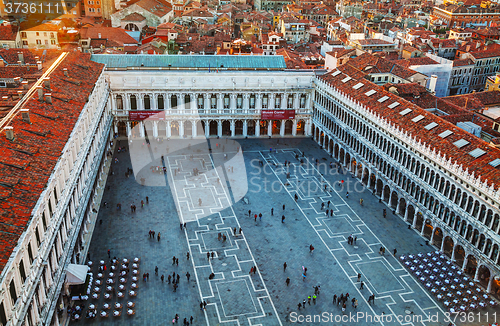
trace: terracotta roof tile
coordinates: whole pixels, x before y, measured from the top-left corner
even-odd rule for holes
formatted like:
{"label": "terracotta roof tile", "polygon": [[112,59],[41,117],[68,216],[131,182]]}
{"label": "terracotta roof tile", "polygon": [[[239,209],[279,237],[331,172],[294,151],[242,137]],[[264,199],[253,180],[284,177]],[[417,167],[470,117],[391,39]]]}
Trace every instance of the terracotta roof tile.
{"label": "terracotta roof tile", "polygon": [[[373,113],[385,119],[394,126],[414,137],[421,142],[443,155],[453,163],[457,163],[463,170],[467,169],[470,173],[474,172],[476,177],[481,176],[481,182],[488,181],[488,186],[493,184],[496,190],[500,185],[500,172],[495,168],[488,164],[495,159],[500,159],[500,149],[493,148],[483,140],[457,127],[451,123],[439,117],[400,97],[389,92],[367,80],[363,80],[364,86],[356,90],[352,88],[360,81],[357,77],[345,82],[340,81],[347,76],[343,73],[333,76],[331,72],[320,77],[320,78],[347,95],[353,100],[364,106]],[[487,153],[477,158],[467,154],[478,147]],[[458,149],[453,143],[460,139],[469,141],[468,145]],[[436,136],[446,130],[450,130],[454,132],[450,137],[442,138]],[[430,130],[423,128],[430,122],[436,122],[438,126]],[[419,115],[424,115],[424,120],[416,123],[411,120]],[[346,69],[347,65],[341,65],[337,70],[349,72],[352,68]],[[412,111],[404,116],[398,113],[409,107]],[[401,104],[395,108],[391,109],[387,106],[396,101]],[[364,94],[372,89],[378,92],[369,97]],[[385,95],[390,99],[381,103],[376,101]]]}
{"label": "terracotta roof tile", "polygon": [[[41,195],[79,116],[81,110],[86,103],[89,95],[102,71],[103,65],[92,62],[89,54],[80,54],[75,52],[68,55],[55,71],[50,74],[51,82],[51,92],[53,96],[53,104],[49,105],[38,101],[36,93],[24,106],[30,110],[31,124],[26,123],[17,115],[9,124],[14,128],[15,138],[12,142],[7,140],[4,134],[0,139],[0,234],[0,271],[4,268],[20,237],[31,219],[32,211]],[[67,68],[71,77],[81,80],[81,84],[77,86],[64,80],[63,68]],[[63,97],[71,99],[67,102],[58,99]]]}

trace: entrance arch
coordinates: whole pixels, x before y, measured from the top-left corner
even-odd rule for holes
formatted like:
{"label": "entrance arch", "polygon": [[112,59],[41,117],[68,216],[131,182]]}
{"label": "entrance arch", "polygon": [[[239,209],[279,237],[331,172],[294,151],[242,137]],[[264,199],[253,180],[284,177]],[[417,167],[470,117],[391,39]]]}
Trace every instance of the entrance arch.
{"label": "entrance arch", "polygon": [[484,265],[481,265],[479,268],[479,275],[478,273],[479,283],[485,288],[487,288],[490,280],[491,275],[490,271],[488,267]]}
{"label": "entrance arch", "polygon": [[250,136],[254,136],[255,134],[255,120],[248,120],[247,125],[247,135]]}
{"label": "entrance arch", "polygon": [[457,265],[461,267],[463,264],[465,257],[465,252],[464,248],[460,245],[456,245],[454,251],[454,257]]}
{"label": "entrance arch", "polygon": [[243,135],[243,121],[239,120],[235,121],[235,135]]}
{"label": "entrance arch", "polygon": [[405,216],[406,206],[406,200],[403,198],[402,197],[399,201],[399,209],[398,213],[402,216]]}
{"label": "entrance arch", "polygon": [[209,135],[212,136],[217,136],[218,134],[218,125],[217,121],[210,121],[209,126]]}
{"label": "entrance arch", "polygon": [[472,278],[474,278],[476,271],[477,267],[477,261],[475,257],[471,254],[470,253],[467,257],[467,263],[465,269],[465,273],[466,273]]}
{"label": "entrance arch", "polygon": [[454,245],[454,241],[453,240],[450,236],[446,236],[443,241],[444,241],[444,246],[442,246],[443,250],[443,253],[450,258],[452,257],[453,249]]}
{"label": "entrance arch", "polygon": [[305,135],[305,124],[304,120],[299,120],[297,123],[297,130],[296,134],[299,135]]}
{"label": "entrance arch", "polygon": [[413,223],[414,218],[415,210],[413,206],[414,205],[408,205],[407,211],[408,209],[406,221],[409,223]]}
{"label": "entrance arch", "polygon": [[433,232],[433,237],[432,235],[433,243],[431,243],[437,247],[437,248],[441,248],[442,243],[443,239],[443,234],[442,230],[438,227],[436,227]]}
{"label": "entrance arch", "polygon": [[284,134],[287,135],[292,135],[293,127],[293,121],[291,120],[287,120],[285,123],[285,127]]}
{"label": "entrance arch", "polygon": [[171,136],[174,137],[179,136],[179,125],[178,121],[172,121],[171,124]]}
{"label": "entrance arch", "polygon": [[272,120],[272,135],[279,135],[281,130],[281,120]]}
{"label": "entrance arch", "polygon": [[231,136],[231,126],[230,121],[226,120],[225,119],[222,123],[222,135],[229,136]]}
{"label": "entrance arch", "polygon": [[423,236],[429,240],[430,240],[433,231],[433,227],[431,223],[430,219],[426,219],[424,229]]}
{"label": "entrance arch", "polygon": [[184,121],[184,133],[183,137],[187,138],[192,136],[192,122],[188,120]]}

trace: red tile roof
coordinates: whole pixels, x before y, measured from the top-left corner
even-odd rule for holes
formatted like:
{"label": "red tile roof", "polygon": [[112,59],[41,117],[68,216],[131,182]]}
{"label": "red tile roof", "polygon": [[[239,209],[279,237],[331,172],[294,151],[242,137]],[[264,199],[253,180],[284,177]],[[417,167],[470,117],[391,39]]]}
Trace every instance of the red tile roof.
{"label": "red tile roof", "polygon": [[[489,187],[493,184],[496,191],[500,186],[500,174],[497,168],[488,164],[496,159],[500,159],[500,149],[493,148],[483,140],[468,133],[449,122],[417,106],[373,83],[365,79],[359,80],[351,75],[352,80],[341,82],[347,75],[343,73],[333,76],[331,72],[320,77],[320,78],[346,95],[354,101],[367,108],[371,113],[380,117],[401,131],[427,147],[430,151],[434,150],[442,156],[445,155],[446,162],[451,161],[451,164],[458,163],[457,168],[468,169],[469,173],[475,172],[475,177],[481,176],[481,186],[487,180]],[[484,150],[485,154],[476,158],[467,153],[477,148]],[[461,139],[468,140],[469,144],[461,148],[456,147],[453,143]],[[431,122],[435,122],[439,125],[429,131],[423,128]],[[446,130],[453,131],[453,134],[445,138],[437,137]],[[418,115],[423,115],[424,119],[418,122],[411,121]],[[378,92],[369,97],[364,94],[371,89]],[[407,108],[413,110],[404,116],[399,113]],[[358,89],[352,88],[360,81],[365,85]],[[387,106],[395,102],[400,102],[398,106],[392,109]],[[338,69],[349,73],[349,69],[345,69],[347,65],[341,65]],[[382,103],[377,100],[387,95],[387,100]]]}
{"label": "red tile roof", "polygon": [[17,36],[18,28],[17,26],[11,25],[6,26],[0,25],[0,40],[13,41],[15,41]]}
{"label": "red tile roof", "polygon": [[[16,116],[9,125],[14,128],[15,138],[12,142],[7,140],[4,132],[0,136],[0,271],[4,268],[20,237],[25,230],[32,217],[32,212],[43,191],[79,116],[103,69],[103,65],[92,62],[89,54],[80,54],[75,52],[69,54],[54,72],[50,74],[51,81],[52,105],[39,102],[36,92],[24,107],[30,110],[31,125],[23,121],[20,116]],[[66,81],[62,69],[67,67],[70,77],[80,81],[80,86]],[[59,99],[62,98],[69,99],[68,103]]]}

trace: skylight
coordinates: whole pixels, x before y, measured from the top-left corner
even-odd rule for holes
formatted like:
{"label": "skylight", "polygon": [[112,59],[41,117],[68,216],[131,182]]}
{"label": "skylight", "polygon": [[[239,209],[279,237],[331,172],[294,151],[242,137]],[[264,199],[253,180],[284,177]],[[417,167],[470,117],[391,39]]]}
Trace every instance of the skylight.
{"label": "skylight", "polygon": [[370,96],[376,93],[376,91],[374,90],[370,90],[364,94],[367,96]]}
{"label": "skylight", "polygon": [[395,102],[393,103],[389,105],[388,104],[388,108],[392,109],[398,106],[399,105],[401,104],[399,102]]}
{"label": "skylight", "polygon": [[378,99],[378,102],[382,103],[390,98],[387,96],[383,96],[382,98]]}
{"label": "skylight", "polygon": [[431,123],[425,126],[424,128],[428,130],[430,130],[436,127],[437,125],[438,127],[438,124],[434,122],[431,122]]}
{"label": "skylight", "polygon": [[449,130],[447,130],[443,132],[438,135],[439,137],[444,138],[445,138],[450,135],[454,133],[453,132]]}
{"label": "skylight", "polygon": [[413,110],[408,108],[404,110],[399,113],[404,116],[405,115],[411,112],[413,112],[411,111]]}
{"label": "skylight", "polygon": [[474,156],[472,157],[477,158],[481,156],[487,152],[479,148],[476,148],[476,149],[470,152],[469,155]]}
{"label": "skylight", "polygon": [[334,77],[340,74],[341,72],[342,71],[338,70],[332,73],[333,78]]}
{"label": "skylight", "polygon": [[359,83],[355,85],[354,84],[353,89],[359,90],[358,89],[360,88],[365,85],[363,83]]}
{"label": "skylight", "polygon": [[341,80],[343,83],[345,83],[350,80],[352,79],[350,78],[352,77],[348,76]]}
{"label": "skylight", "polygon": [[466,141],[468,140],[461,139],[459,140],[454,143],[453,144],[459,148],[461,148],[469,144],[471,142]]}
{"label": "skylight", "polygon": [[490,166],[496,167],[500,165],[500,159],[496,159],[494,160],[488,164],[492,165]]}
{"label": "skylight", "polygon": [[418,116],[412,119],[412,121],[416,123],[420,121],[425,118],[423,115],[418,115]]}

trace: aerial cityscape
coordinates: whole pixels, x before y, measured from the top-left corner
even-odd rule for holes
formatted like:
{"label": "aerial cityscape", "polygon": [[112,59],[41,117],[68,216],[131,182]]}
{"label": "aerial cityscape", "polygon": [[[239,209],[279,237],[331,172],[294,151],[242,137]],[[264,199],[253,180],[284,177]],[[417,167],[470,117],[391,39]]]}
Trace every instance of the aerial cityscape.
{"label": "aerial cityscape", "polygon": [[135,325],[281,326],[286,325],[499,325],[500,317],[500,2],[479,0],[112,0],[0,0],[0,326]]}

